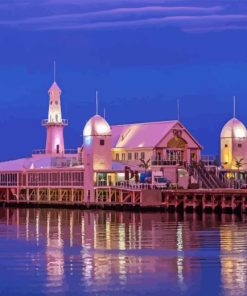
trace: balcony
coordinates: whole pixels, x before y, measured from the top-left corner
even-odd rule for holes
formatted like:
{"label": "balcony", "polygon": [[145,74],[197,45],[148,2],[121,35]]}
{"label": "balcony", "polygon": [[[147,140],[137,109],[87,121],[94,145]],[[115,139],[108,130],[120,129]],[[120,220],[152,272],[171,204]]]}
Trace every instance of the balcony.
{"label": "balcony", "polygon": [[186,164],[186,162],[179,160],[170,160],[154,157],[152,158],[151,159],[151,165],[154,166],[185,166]]}
{"label": "balcony", "polygon": [[[60,156],[58,155],[70,154],[68,155],[74,154],[78,154],[78,153],[77,149],[65,149],[64,151],[58,154],[54,154],[56,153],[53,154]],[[52,154],[54,153],[49,153],[48,151],[47,154],[45,149],[35,149],[37,150],[33,150],[32,154],[35,155],[43,155],[48,154],[46,155]]]}
{"label": "balcony", "polygon": [[42,126],[56,125],[63,126],[67,126],[68,124],[68,120],[66,119],[62,119],[62,120],[58,122],[54,121],[51,122],[47,119],[43,119],[41,125],[42,123]]}

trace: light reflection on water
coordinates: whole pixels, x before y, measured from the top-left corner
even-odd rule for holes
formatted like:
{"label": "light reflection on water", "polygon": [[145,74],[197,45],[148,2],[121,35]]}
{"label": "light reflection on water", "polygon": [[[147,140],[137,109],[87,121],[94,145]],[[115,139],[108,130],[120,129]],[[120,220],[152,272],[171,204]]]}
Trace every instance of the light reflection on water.
{"label": "light reflection on water", "polygon": [[213,215],[206,215],[186,214],[182,217],[177,214],[159,213],[142,213],[103,211],[91,211],[44,209],[0,209],[0,295],[49,295],[53,293],[64,295],[165,295],[230,295],[246,295],[247,267],[247,218],[230,215],[217,216]]}

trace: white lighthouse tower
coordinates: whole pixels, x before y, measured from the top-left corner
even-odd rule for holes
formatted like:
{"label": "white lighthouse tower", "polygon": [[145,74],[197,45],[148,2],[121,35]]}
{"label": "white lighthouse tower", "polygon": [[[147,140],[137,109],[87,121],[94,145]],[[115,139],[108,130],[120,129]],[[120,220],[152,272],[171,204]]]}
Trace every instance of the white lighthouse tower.
{"label": "white lighthouse tower", "polygon": [[60,98],[61,94],[61,90],[57,84],[54,76],[54,81],[48,92],[50,98],[49,100],[49,104],[48,119],[42,120],[42,125],[46,127],[47,131],[45,153],[54,155],[55,154],[64,154],[65,149],[64,148],[64,142],[63,131],[64,127],[68,125],[68,120],[62,119],[61,104]]}

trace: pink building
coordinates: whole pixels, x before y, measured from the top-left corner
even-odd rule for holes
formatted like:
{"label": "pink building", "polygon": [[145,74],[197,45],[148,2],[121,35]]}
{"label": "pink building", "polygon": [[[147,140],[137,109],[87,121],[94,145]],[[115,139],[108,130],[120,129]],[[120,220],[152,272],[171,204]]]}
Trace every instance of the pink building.
{"label": "pink building", "polygon": [[[61,103],[60,99],[61,91],[55,80],[49,90],[49,103],[48,118],[42,121],[42,125],[46,127],[46,140],[45,149],[34,151],[30,157],[0,163],[0,200],[13,201],[43,202],[70,203],[95,202],[108,199],[112,196],[116,199],[121,199],[121,192],[113,191],[126,186],[133,186],[137,190],[146,186],[158,185],[168,179],[171,183],[178,184],[186,188],[193,177],[189,176],[189,164],[200,162],[202,147],[179,120],[170,121],[130,124],[110,126],[104,118],[97,114],[89,119],[83,130],[83,142],[81,148],[70,150],[66,150],[64,145],[63,128],[68,124],[67,120],[62,119]],[[151,176],[148,182],[141,180],[143,174]],[[198,181],[194,175],[194,182]]]}

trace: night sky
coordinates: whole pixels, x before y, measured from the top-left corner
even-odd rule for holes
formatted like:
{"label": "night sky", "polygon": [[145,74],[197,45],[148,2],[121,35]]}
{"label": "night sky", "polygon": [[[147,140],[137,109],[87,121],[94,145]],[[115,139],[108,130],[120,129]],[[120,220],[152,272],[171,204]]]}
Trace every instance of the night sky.
{"label": "night sky", "polygon": [[45,129],[41,127],[41,120],[47,118],[48,108],[48,89],[53,81],[53,60],[57,65],[57,82],[62,91],[63,118],[69,119],[70,125],[65,130],[65,148],[73,148],[82,145],[82,130],[86,122],[95,112],[95,90],[99,90],[100,109],[102,114],[105,106],[107,121],[112,124],[166,120],[177,119],[176,107],[178,98],[180,102],[180,119],[204,147],[204,154],[219,154],[219,136],[221,128],[232,115],[232,97],[236,95],[237,105],[237,117],[247,125],[247,1],[217,0],[190,1],[134,0],[0,0],[0,132],[0,160],[10,159],[30,155],[32,150],[45,147]]}

